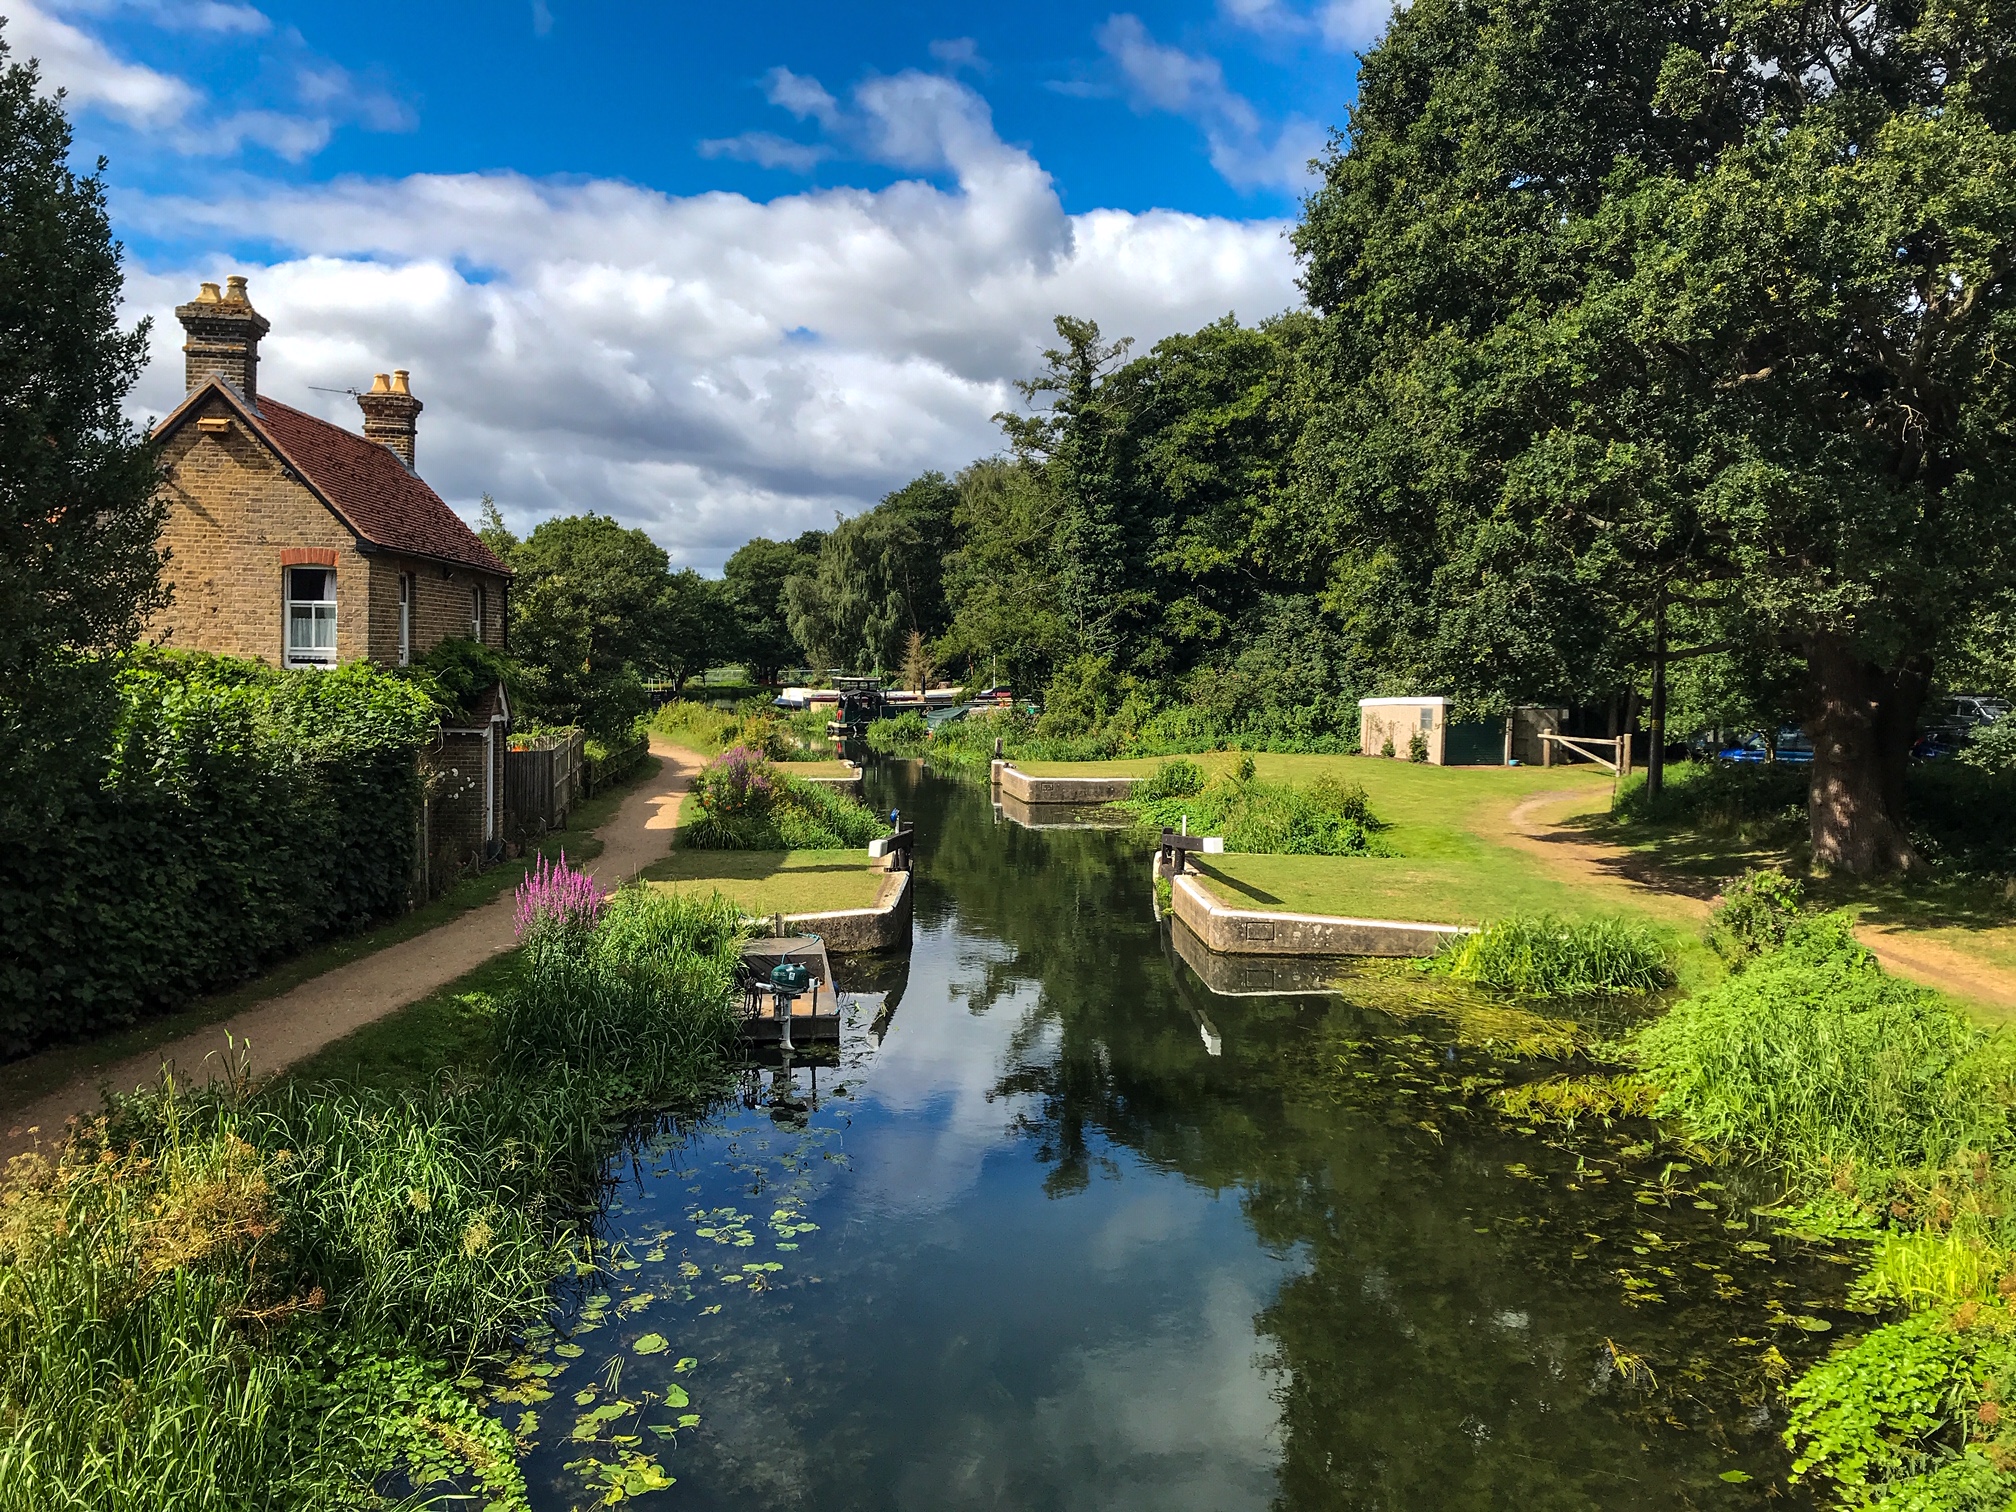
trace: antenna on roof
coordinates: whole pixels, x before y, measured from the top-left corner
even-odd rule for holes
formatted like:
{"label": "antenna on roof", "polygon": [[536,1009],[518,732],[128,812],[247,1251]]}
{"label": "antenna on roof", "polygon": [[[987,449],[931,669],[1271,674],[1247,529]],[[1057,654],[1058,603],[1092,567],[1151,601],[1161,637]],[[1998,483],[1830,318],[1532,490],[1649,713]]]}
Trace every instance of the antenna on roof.
{"label": "antenna on roof", "polygon": [[346,387],[342,388],[308,385],[311,391],[346,394],[352,397],[358,397],[362,391],[354,387]]}

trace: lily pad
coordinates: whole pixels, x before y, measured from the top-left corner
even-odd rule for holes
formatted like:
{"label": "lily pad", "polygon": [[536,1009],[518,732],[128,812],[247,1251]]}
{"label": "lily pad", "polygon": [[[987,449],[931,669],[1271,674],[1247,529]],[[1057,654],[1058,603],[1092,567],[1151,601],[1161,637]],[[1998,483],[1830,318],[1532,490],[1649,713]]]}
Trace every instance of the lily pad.
{"label": "lily pad", "polygon": [[635,1353],[642,1355],[656,1355],[669,1349],[669,1341],[661,1334],[653,1332],[640,1337],[632,1346]]}

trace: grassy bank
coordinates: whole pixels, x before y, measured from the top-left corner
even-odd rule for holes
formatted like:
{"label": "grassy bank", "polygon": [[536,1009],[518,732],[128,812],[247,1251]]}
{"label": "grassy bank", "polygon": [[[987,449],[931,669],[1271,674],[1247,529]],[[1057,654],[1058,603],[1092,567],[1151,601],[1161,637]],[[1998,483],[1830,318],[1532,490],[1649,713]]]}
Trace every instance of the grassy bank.
{"label": "grassy bank", "polygon": [[762,851],[680,851],[646,869],[641,876],[652,887],[700,898],[716,892],[755,917],[874,907],[888,874],[861,849]]}
{"label": "grassy bank", "polygon": [[[1907,810],[1913,842],[1929,864],[1920,874],[1863,879],[1842,875],[1809,878],[1815,896],[1829,907],[1849,909],[1862,925],[1929,940],[1990,968],[2016,976],[2016,780],[1946,760],[1913,764],[1907,778]],[[1661,799],[1647,800],[1641,777],[1627,784],[1614,813],[1593,811],[1576,821],[1594,838],[1626,847],[1660,870],[1717,884],[1754,866],[1777,867],[1805,876],[1810,870],[1805,797],[1807,767],[1684,763],[1674,768]]]}
{"label": "grassy bank", "polygon": [[780,710],[761,697],[741,701],[729,709],[716,709],[703,702],[682,699],[663,705],[649,717],[648,728],[679,745],[711,757],[740,745],[757,751],[772,760],[839,767],[831,758],[832,745],[825,728],[831,717],[829,709]]}
{"label": "grassy bank", "polygon": [[[1736,889],[1712,931],[1733,972],[1620,1040],[1588,1047],[1606,1074],[1551,1077],[1493,1095],[1517,1122],[1591,1131],[1618,1117],[1657,1116],[1685,1146],[1733,1172],[1722,1179],[1778,1195],[1757,1213],[1792,1236],[1867,1240],[1866,1263],[1849,1297],[1876,1325],[1805,1370],[1786,1389],[1794,1473],[1832,1504],[1956,1512],[2007,1507],[2016,1495],[2016,1421],[2002,1406],[2016,1370],[2016,1042],[1978,1028],[1951,999],[1889,976],[1854,939],[1847,913],[1798,914],[1794,892],[1777,884]],[[1825,1321],[1788,1314],[1781,1322],[1824,1331]]]}
{"label": "grassy bank", "polygon": [[[554,1275],[581,1263],[576,1241],[608,1152],[637,1111],[707,1094],[732,1036],[737,910],[637,886],[601,903],[584,879],[561,878],[526,892],[524,950],[491,969],[494,992],[423,1004],[332,1049],[277,1084],[127,1098],[55,1156],[17,1160],[0,1201],[0,1512],[61,1507],[221,1509],[387,1506],[381,1486],[469,1492],[499,1510],[526,1506],[515,1459],[538,1419],[528,1410],[512,1431],[484,1412],[484,1393],[521,1332],[543,1315]],[[575,1432],[585,1486],[634,1492],[669,1483],[647,1452],[597,1419]],[[548,1396],[563,1360],[539,1363],[528,1386]],[[661,1407],[664,1435],[690,1420]]]}
{"label": "grassy bank", "polygon": [[421,935],[515,889],[535,863],[564,855],[576,863],[593,859],[603,847],[595,832],[611,818],[630,791],[659,773],[661,762],[649,757],[637,771],[573,808],[566,828],[548,833],[525,855],[461,879],[435,899],[379,927],[327,943],[229,991],[213,995],[184,1009],[87,1042],[61,1046],[0,1066],[0,1110],[19,1108],[127,1058],[153,1049],[280,996],[315,977]]}

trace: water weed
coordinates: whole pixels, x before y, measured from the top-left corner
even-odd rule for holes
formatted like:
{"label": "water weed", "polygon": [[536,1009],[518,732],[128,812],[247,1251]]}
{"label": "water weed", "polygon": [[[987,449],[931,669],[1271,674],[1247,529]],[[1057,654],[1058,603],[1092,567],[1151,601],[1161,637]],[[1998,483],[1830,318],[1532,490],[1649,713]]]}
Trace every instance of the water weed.
{"label": "water weed", "polygon": [[1429,971],[1492,989],[1535,997],[1569,997],[1608,993],[1644,993],[1670,986],[1675,978],[1663,945],[1650,929],[1622,918],[1573,921],[1543,914],[1516,916],[1490,923],[1475,932],[1453,939],[1426,964]]}

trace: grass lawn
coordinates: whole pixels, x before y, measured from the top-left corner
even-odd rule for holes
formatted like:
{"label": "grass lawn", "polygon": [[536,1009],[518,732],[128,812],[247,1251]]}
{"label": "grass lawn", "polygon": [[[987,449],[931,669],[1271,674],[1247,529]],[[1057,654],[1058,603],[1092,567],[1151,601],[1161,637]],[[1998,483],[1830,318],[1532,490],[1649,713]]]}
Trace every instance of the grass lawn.
{"label": "grass lawn", "polygon": [[422,1086],[450,1068],[463,1075],[479,1075],[488,1069],[496,1049],[487,1012],[462,1000],[470,994],[498,992],[517,976],[522,959],[515,949],[495,957],[424,998],[361,1027],[287,1069],[282,1076],[300,1082],[350,1081],[400,1090]]}
{"label": "grass lawn", "polygon": [[651,884],[672,890],[720,893],[753,915],[813,913],[872,907],[877,902],[886,874],[862,849],[773,852],[683,850],[645,869],[641,876]]}
{"label": "grass lawn", "polygon": [[[1590,766],[1442,768],[1377,757],[1254,753],[1256,776],[1265,780],[1306,784],[1324,774],[1363,786],[1395,857],[1339,857],[1235,854],[1213,857],[1198,866],[1212,892],[1232,906],[1357,917],[1474,924],[1515,913],[1547,911],[1573,917],[1628,913],[1652,923],[1667,936],[1685,981],[1717,974],[1719,969],[1700,941],[1691,907],[1665,896],[1583,884],[1554,874],[1536,857],[1497,838],[1510,832],[1510,809],[1534,795],[1559,794],[1564,801],[1547,815],[1607,813],[1612,786],[1610,775]],[[1093,763],[1021,762],[1018,768],[1032,775],[1149,775],[1161,757]],[[1240,760],[1235,752],[1192,757],[1212,775]]]}
{"label": "grass lawn", "polygon": [[850,778],[860,775],[858,769],[841,760],[820,760],[816,761],[792,760],[779,764],[779,769],[786,775],[795,777]]}
{"label": "grass lawn", "polygon": [[[428,904],[370,930],[323,943],[244,984],[121,1031],[72,1045],[57,1046],[0,1067],[0,1108],[19,1107],[91,1073],[94,1069],[152,1049],[279,996],[314,977],[424,933],[515,888],[533,859],[530,855],[461,880]],[[590,860],[603,848],[592,832],[610,819],[632,787],[655,776],[662,763],[649,757],[633,774],[578,805],[569,815],[569,827],[546,835],[537,852],[555,858],[563,851],[574,862]]]}

